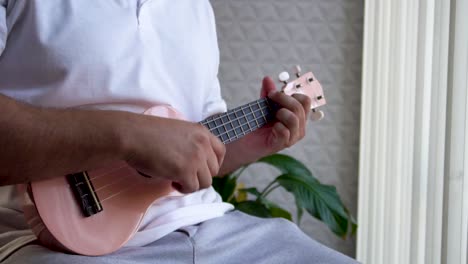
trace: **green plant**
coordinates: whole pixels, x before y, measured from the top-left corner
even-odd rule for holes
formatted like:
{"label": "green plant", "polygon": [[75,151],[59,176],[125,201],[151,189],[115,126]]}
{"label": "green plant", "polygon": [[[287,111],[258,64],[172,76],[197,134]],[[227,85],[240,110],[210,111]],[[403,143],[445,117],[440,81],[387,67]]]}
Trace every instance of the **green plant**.
{"label": "green plant", "polygon": [[[310,170],[299,161],[287,155],[279,154],[273,154],[257,161],[256,163],[265,163],[277,168],[281,173],[261,191],[254,187],[245,188],[243,184],[238,182],[238,179],[245,170],[251,164],[247,165],[232,173],[218,178],[214,178],[213,182],[213,186],[222,197],[223,201],[233,204],[237,209],[246,213],[260,217],[268,218],[273,217],[281,217],[292,221],[292,217],[290,212],[279,206],[267,198],[270,193],[277,188],[282,187],[294,196],[297,209],[297,215],[296,220],[299,225],[304,210],[314,217],[323,222],[339,237],[346,238],[348,234],[354,235],[357,227],[356,222],[342,202],[334,186],[321,184],[312,174]],[[249,199],[248,193],[255,198]]]}

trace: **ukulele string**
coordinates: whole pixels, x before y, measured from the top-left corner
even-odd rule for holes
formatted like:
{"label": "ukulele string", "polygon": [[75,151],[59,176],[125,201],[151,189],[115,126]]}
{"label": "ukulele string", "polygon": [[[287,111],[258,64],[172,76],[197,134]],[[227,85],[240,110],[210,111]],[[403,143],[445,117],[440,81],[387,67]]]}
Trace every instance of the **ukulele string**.
{"label": "ukulele string", "polygon": [[139,184],[137,183],[135,183],[131,185],[126,188],[123,189],[118,192],[111,195],[99,201],[102,203],[108,200],[113,198],[118,195],[136,186],[137,185]]}
{"label": "ukulele string", "polygon": [[96,193],[98,191],[104,189],[108,187],[116,184],[121,182],[126,179],[134,175],[129,174],[129,175],[119,178],[118,180],[107,184],[106,185],[97,187],[94,192]]}
{"label": "ukulele string", "polygon": [[97,176],[95,176],[91,178],[88,179],[90,180],[94,180],[110,174],[127,166],[125,165],[123,165],[117,168],[114,168],[111,170],[105,173],[101,174],[100,174]]}
{"label": "ukulele string", "polygon": [[118,192],[111,195],[99,201],[102,203],[122,193],[134,187],[140,183],[135,183],[131,185],[126,188],[122,189]]}

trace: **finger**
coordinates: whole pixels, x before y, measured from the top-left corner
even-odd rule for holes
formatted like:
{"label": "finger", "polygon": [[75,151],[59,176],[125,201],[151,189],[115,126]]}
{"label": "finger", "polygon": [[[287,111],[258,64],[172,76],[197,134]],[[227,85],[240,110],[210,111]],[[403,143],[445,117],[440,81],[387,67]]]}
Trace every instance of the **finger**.
{"label": "finger", "polygon": [[210,187],[212,183],[212,176],[215,176],[210,172],[210,168],[207,167],[209,166],[205,166],[201,168],[197,174],[199,185],[199,189],[204,189]]}
{"label": "finger", "polygon": [[288,147],[289,146],[295,143],[301,136],[301,130],[299,118],[294,113],[289,110],[285,108],[281,108],[276,114],[276,119],[280,122],[290,131],[289,140],[287,143]]}
{"label": "finger", "polygon": [[[210,139],[210,141],[212,149],[214,152],[218,166],[218,171],[221,166],[224,160],[224,158],[226,150],[225,146],[217,137],[213,136],[211,136]],[[216,171],[216,174],[212,176],[214,176],[218,173]]]}
{"label": "finger", "polygon": [[289,141],[290,141],[290,132],[286,126],[280,122],[276,122],[273,126],[272,131],[273,135],[273,139],[272,146],[275,150],[280,150],[286,146],[287,146]]}
{"label": "finger", "polygon": [[262,99],[263,98],[266,97],[268,94],[277,90],[276,87],[275,83],[271,77],[265,76],[262,82],[262,87],[260,95]]}
{"label": "finger", "polygon": [[180,182],[174,183],[171,185],[176,188],[179,192],[184,193],[192,193],[198,190],[199,190],[199,188],[198,175],[189,175],[191,176],[184,179],[183,178]]}
{"label": "finger", "polygon": [[270,93],[268,97],[281,106],[287,109],[296,114],[299,118],[303,118],[305,117],[305,113],[304,108],[300,102],[293,97],[292,97],[280,92],[276,92],[274,93]]}
{"label": "finger", "polygon": [[[292,134],[291,138],[295,141],[302,138],[305,134],[305,123],[306,113],[303,106],[295,97],[291,97],[286,95],[282,93],[274,93],[269,95],[271,99],[277,103],[295,114],[300,122],[299,123],[299,127],[297,131],[298,133],[292,133]],[[286,123],[285,125],[289,128],[291,127],[288,127]],[[292,131],[296,132],[296,130]]]}
{"label": "finger", "polygon": [[176,182],[172,182],[172,187],[178,191],[182,193],[182,185]]}
{"label": "finger", "polygon": [[303,107],[305,115],[304,118],[307,119],[307,117],[311,109],[311,101],[310,97],[307,96],[303,94],[293,94],[292,97],[293,97],[298,101],[300,102]]}
{"label": "finger", "polygon": [[207,159],[206,162],[209,174],[214,177],[215,176],[217,175],[219,171],[220,165],[218,161],[218,158],[213,149],[210,149],[207,155]]}

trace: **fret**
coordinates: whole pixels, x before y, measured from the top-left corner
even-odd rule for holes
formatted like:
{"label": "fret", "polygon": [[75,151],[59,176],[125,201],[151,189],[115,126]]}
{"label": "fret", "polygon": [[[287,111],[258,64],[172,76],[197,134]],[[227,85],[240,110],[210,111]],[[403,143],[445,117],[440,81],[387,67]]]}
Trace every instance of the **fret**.
{"label": "fret", "polygon": [[262,111],[260,109],[258,112],[257,110],[254,114],[255,118],[258,119],[262,119],[262,120],[264,119],[264,115]]}
{"label": "fret", "polygon": [[229,131],[233,129],[234,128],[232,123],[230,122],[232,121],[228,121],[225,125],[226,130]]}
{"label": "fret", "polygon": [[226,132],[226,128],[224,124],[222,124],[222,125],[217,128],[217,129],[219,132],[221,134],[225,132]]}
{"label": "fret", "polygon": [[237,118],[232,122],[234,127],[236,128],[240,126],[239,118],[238,120]]}
{"label": "fret", "polygon": [[237,113],[237,109],[238,108],[234,109],[228,115],[232,125],[232,131],[229,131],[229,134],[231,138],[229,142],[236,140],[241,137],[241,133],[242,133],[241,129],[239,127],[240,123],[239,122],[239,116]]}
{"label": "fret", "polygon": [[261,118],[264,124],[268,123],[269,119],[272,119],[272,114],[273,114],[270,110],[267,103],[268,99],[264,98],[260,101],[255,102],[257,103],[260,109],[260,110],[258,113],[258,118]]}
{"label": "fret", "polygon": [[258,99],[257,101],[255,101],[249,104],[252,110],[255,111],[259,110],[261,108],[259,104],[259,103]]}
{"label": "fret", "polygon": [[220,140],[224,143],[230,140],[228,134],[224,134],[220,136]]}
{"label": "fret", "polygon": [[241,107],[242,117],[240,118],[240,122],[242,126],[243,130],[247,131],[249,129],[245,129],[245,124],[249,123],[248,122],[247,117],[246,119],[246,114],[243,107]]}
{"label": "fret", "polygon": [[248,112],[247,114],[244,110],[244,107],[242,107],[242,111],[244,114],[243,120],[245,120],[245,122],[243,126],[241,127],[246,131],[244,135],[249,134],[247,133],[251,132],[251,128],[249,122],[250,122],[248,118]]}
{"label": "fret", "polygon": [[235,128],[236,137],[238,137],[235,139],[238,139],[243,136],[243,131],[241,127],[239,126]]}
{"label": "fret", "polygon": [[252,131],[257,128],[258,128],[258,123],[255,118],[255,116],[253,110],[250,103],[249,105],[248,103],[248,109],[250,112],[247,116],[247,118],[250,130]]}
{"label": "fret", "polygon": [[[230,142],[231,140],[235,140],[233,139],[238,136],[237,135],[235,132],[232,122],[231,118],[231,114],[229,113],[226,114],[229,124],[228,122],[227,128],[228,127],[227,137],[228,135],[228,142]],[[232,134],[232,138],[231,136]],[[232,130],[234,131],[231,131]],[[224,141],[223,142],[224,144]]]}
{"label": "fret", "polygon": [[215,126],[214,121],[212,120],[210,120],[207,125],[208,125],[208,127],[210,130],[214,128]]}
{"label": "fret", "polygon": [[255,120],[255,125],[258,129],[260,126],[260,124],[259,124],[257,119],[255,115],[255,112],[256,114],[254,107],[255,109],[255,103],[253,106],[252,103],[251,104],[250,102],[249,107],[252,112],[252,115],[254,122]]}
{"label": "fret", "polygon": [[251,121],[251,125],[255,127],[253,128],[256,129],[260,127],[260,125],[256,117],[255,116],[255,112],[253,108],[252,103],[249,104],[249,109],[251,112],[251,116],[253,121]]}
{"label": "fret", "polygon": [[229,131],[228,134],[229,140],[233,140],[238,139],[239,135],[234,131],[236,130],[231,130],[233,131]]}
{"label": "fret", "polygon": [[221,120],[220,122],[219,118],[215,118],[214,120],[214,124],[217,126],[219,126],[221,124]]}
{"label": "fret", "polygon": [[[240,110],[235,112],[236,116],[238,116],[239,126],[239,127],[241,131],[239,134],[241,135],[239,136],[244,136],[245,134],[243,127],[242,121],[241,117],[242,119],[244,114],[242,107],[241,106]],[[241,114],[238,115],[239,111]]]}
{"label": "fret", "polygon": [[259,116],[258,115],[259,119],[261,117],[263,122],[266,122],[267,121],[265,115],[262,110],[261,108],[262,108],[259,101],[254,102],[256,103],[256,106],[261,110],[255,113],[257,114],[258,112]]}

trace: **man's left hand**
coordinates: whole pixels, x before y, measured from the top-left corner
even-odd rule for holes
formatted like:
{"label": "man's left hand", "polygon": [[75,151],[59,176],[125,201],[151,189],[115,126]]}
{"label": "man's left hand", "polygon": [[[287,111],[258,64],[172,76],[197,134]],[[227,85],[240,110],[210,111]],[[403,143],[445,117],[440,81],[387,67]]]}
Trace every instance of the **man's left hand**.
{"label": "man's left hand", "polygon": [[230,172],[245,164],[258,160],[260,158],[277,152],[293,145],[303,138],[306,132],[306,123],[311,105],[311,101],[309,97],[301,94],[296,94],[289,96],[281,92],[277,91],[274,81],[269,77],[265,77],[262,84],[261,97],[267,96],[282,107],[276,113],[276,120],[236,141],[227,145],[225,160],[220,171],[220,175]]}

